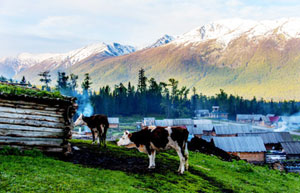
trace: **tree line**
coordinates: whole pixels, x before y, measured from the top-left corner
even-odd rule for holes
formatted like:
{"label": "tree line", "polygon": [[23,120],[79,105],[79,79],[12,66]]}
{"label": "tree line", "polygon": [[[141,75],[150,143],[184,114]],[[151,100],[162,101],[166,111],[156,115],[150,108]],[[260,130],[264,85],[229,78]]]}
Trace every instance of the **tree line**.
{"label": "tree line", "polygon": [[[258,99],[254,97],[250,100],[239,96],[229,95],[222,89],[214,96],[205,96],[194,87],[191,90],[184,86],[180,87],[178,80],[171,78],[166,82],[158,82],[153,78],[146,77],[144,69],[140,69],[138,75],[138,82],[136,86],[128,82],[126,85],[121,83],[112,87],[108,85],[100,87],[98,91],[93,91],[90,89],[92,84],[91,79],[88,73],[84,74],[85,78],[81,84],[82,92],[78,92],[78,76],[73,74],[68,75],[64,72],[58,72],[55,90],[59,90],[62,94],[77,97],[79,106],[82,98],[88,97],[92,105],[94,113],[101,114],[105,114],[109,116],[130,116],[134,115],[153,116],[162,116],[166,118],[194,117],[194,110],[203,109],[207,109],[211,111],[212,106],[219,106],[221,111],[228,113],[230,118],[235,119],[236,114],[263,114],[290,115],[299,112],[300,108],[300,104],[294,100],[277,102],[273,101],[267,101],[262,98]],[[41,78],[40,81],[44,84],[42,89],[50,90],[49,83],[52,81],[48,71],[39,74]]]}

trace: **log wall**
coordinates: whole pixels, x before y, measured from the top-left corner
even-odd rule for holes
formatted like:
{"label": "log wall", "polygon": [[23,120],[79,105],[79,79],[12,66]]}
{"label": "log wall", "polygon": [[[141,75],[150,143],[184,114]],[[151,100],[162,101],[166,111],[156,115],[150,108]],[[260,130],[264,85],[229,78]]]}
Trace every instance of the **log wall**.
{"label": "log wall", "polygon": [[72,117],[75,112],[75,103],[70,101],[57,103],[53,102],[50,103],[46,102],[40,102],[44,99],[34,100],[16,100],[4,99],[0,97],[0,147],[8,145],[22,149],[31,149],[36,148],[46,152],[61,152],[65,153],[68,149],[69,144],[67,140],[71,138],[71,132],[73,125]]}

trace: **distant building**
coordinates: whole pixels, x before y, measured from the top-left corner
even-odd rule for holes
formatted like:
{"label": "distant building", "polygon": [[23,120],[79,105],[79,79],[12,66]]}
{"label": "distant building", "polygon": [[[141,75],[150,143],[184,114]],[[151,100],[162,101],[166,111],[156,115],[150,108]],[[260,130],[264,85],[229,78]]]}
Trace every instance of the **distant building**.
{"label": "distant building", "polygon": [[117,117],[109,117],[108,120],[109,124],[109,128],[119,128],[119,118]]}
{"label": "distant building", "polygon": [[252,163],[263,163],[265,160],[265,155],[266,149],[261,138],[259,137],[214,137],[212,140],[215,146],[225,151],[230,154],[240,157],[240,159],[242,159]]}
{"label": "distant building", "polygon": [[205,117],[209,117],[209,110],[207,109],[198,109],[200,110],[196,110],[194,111],[195,115],[196,118]]}
{"label": "distant building", "polygon": [[210,118],[219,119],[228,119],[228,113],[220,111],[219,106],[212,106],[212,111],[209,116]]}
{"label": "distant building", "polygon": [[281,144],[279,143],[284,142],[293,141],[292,137],[289,132],[266,132],[262,133],[241,133],[237,135],[240,136],[256,136],[261,137],[267,150],[281,150]]}
{"label": "distant building", "polygon": [[212,136],[225,137],[234,137],[238,135],[240,133],[247,133],[251,132],[251,128],[253,128],[249,125],[245,125],[233,124],[224,125],[226,124],[223,124],[219,125],[214,125],[213,129],[211,133]]}
{"label": "distant building", "polygon": [[286,154],[287,159],[300,159],[300,141],[291,141],[289,142],[282,142],[281,145],[283,149],[283,150]]}
{"label": "distant building", "polygon": [[246,123],[259,124],[263,125],[266,120],[267,120],[265,116],[261,114],[237,114],[236,117],[236,122],[242,123]]}
{"label": "distant building", "polygon": [[145,126],[151,126],[155,125],[155,118],[153,117],[145,117],[142,122],[142,125]]}

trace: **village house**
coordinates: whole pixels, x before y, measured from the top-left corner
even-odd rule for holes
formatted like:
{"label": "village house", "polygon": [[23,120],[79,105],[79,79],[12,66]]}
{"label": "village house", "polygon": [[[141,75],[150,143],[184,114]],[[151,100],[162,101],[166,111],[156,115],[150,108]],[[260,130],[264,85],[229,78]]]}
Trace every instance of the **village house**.
{"label": "village house", "polygon": [[230,154],[237,156],[241,159],[253,163],[264,163],[265,159],[265,154],[266,150],[262,140],[260,137],[214,137],[212,140],[215,146],[225,151]]}
{"label": "village house", "polygon": [[219,119],[228,119],[228,113],[220,111],[219,106],[213,106],[212,109],[212,111],[209,116],[210,118]]}
{"label": "village house", "polygon": [[119,118],[117,117],[108,117],[109,127],[110,128],[119,128]]}
{"label": "village house", "polygon": [[236,134],[243,133],[247,133],[251,132],[251,126],[249,125],[243,125],[233,124],[229,124],[227,125],[224,124],[220,125],[214,125],[214,126],[210,135],[214,136],[223,137],[234,137],[238,135]]}
{"label": "village house", "polygon": [[239,133],[238,136],[256,136],[261,137],[267,150],[281,150],[281,142],[293,141],[292,137],[289,132],[262,132],[260,133]]}
{"label": "village house", "polygon": [[202,136],[203,134],[204,136],[204,131],[207,135],[207,132],[212,131],[213,127],[213,124],[196,124],[198,125],[194,125],[193,130],[198,132],[194,132],[193,136],[194,135],[196,137],[201,138]]}
{"label": "village house", "polygon": [[209,117],[209,110],[207,109],[198,109],[200,110],[196,110],[194,111],[195,115],[196,118]]}
{"label": "village house", "polygon": [[261,114],[237,114],[236,117],[236,122],[243,123],[248,123],[260,125],[264,125],[264,122],[267,120],[265,116]]}
{"label": "village house", "polygon": [[300,141],[291,141],[287,142],[281,142],[281,147],[282,145],[283,150],[286,154],[286,158],[289,159],[300,159]]}

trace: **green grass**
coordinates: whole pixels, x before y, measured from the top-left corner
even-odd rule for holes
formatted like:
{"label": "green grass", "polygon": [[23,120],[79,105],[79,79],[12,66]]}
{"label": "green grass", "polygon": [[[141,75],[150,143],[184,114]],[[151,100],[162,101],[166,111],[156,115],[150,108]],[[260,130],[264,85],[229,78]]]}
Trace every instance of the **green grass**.
{"label": "green grass", "polygon": [[2,84],[0,84],[0,93],[16,95],[27,95],[37,97],[59,98],[61,99],[66,98],[62,95],[61,95],[59,91],[52,92],[44,91],[36,89],[25,88],[18,86]]}
{"label": "green grass", "polygon": [[[216,157],[194,152],[190,152],[190,170],[183,175],[178,175],[176,171],[179,163],[177,155],[174,151],[160,152],[157,155],[156,162],[160,169],[154,172],[146,172],[142,174],[136,173],[127,173],[122,171],[110,170],[99,168],[90,168],[83,166],[61,161],[34,153],[21,154],[6,151],[0,155],[0,192],[137,192],[239,192],[300,192],[300,176],[296,174],[287,174],[268,169],[267,167],[254,166],[243,161],[226,162],[222,161]],[[140,153],[134,149],[127,149],[119,147],[112,143],[109,143],[107,149],[101,149],[102,152],[112,155],[117,159],[127,157],[136,157],[148,160],[147,155]],[[74,140],[70,141],[78,147],[88,147],[96,152],[99,151],[98,146],[90,146],[90,141]],[[18,154],[16,155],[7,155],[9,154]]]}

